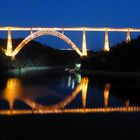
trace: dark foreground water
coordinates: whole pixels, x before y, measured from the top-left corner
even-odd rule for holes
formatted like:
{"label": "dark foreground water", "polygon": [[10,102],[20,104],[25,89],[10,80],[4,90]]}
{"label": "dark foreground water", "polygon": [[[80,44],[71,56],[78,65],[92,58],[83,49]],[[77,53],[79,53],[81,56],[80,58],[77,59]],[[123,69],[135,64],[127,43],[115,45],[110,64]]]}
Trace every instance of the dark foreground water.
{"label": "dark foreground water", "polygon": [[134,138],[140,138],[140,89],[139,83],[128,81],[110,81],[94,79],[94,77],[83,77],[79,74],[61,74],[41,72],[34,72],[36,73],[22,75],[14,77],[0,79],[0,139],[6,139],[15,138],[19,139],[23,138],[24,139],[36,137],[41,138],[50,136],[62,135],[66,135],[70,137],[74,134],[78,134],[78,136],[86,136],[98,137],[98,138],[102,136],[106,137],[119,138],[123,137],[129,138],[130,136]]}

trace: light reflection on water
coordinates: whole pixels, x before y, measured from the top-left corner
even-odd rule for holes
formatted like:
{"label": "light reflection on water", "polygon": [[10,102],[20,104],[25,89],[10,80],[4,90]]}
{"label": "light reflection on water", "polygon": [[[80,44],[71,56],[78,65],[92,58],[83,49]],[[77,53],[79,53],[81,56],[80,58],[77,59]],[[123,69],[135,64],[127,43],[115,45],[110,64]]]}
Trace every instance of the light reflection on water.
{"label": "light reflection on water", "polygon": [[[136,104],[131,104],[131,98],[126,100],[117,98],[116,96],[112,94],[110,96],[110,91],[112,87],[110,83],[104,83],[103,87],[97,90],[97,89],[96,85],[95,88],[93,82],[89,83],[90,79],[89,77],[81,77],[81,75],[77,74],[74,76],[71,75],[67,76],[62,77],[64,78],[49,79],[48,78],[47,83],[43,81],[43,83],[32,85],[31,81],[29,85],[24,84],[24,82],[20,79],[16,78],[12,78],[8,79],[5,87],[2,91],[0,95],[1,99],[8,103],[9,107],[9,109],[5,109],[3,104],[1,104],[0,111],[0,115],[25,114],[30,114],[35,113],[35,114],[58,113],[86,113],[91,112],[89,113],[102,112],[136,112],[140,111],[140,106]],[[21,104],[18,104],[16,101],[22,102],[28,106],[29,107],[24,109],[20,108]],[[18,106],[18,109],[15,108],[15,105]],[[48,81],[50,81],[49,83],[48,85]],[[111,101],[111,105],[109,105],[110,103]],[[96,104],[96,106],[93,105]]]}
{"label": "light reflection on water", "polygon": [[9,104],[9,108],[12,109],[14,108],[14,103],[16,99],[20,98],[20,97],[22,93],[22,89],[21,84],[19,79],[13,78],[11,78],[7,80],[7,83],[5,88],[2,94],[2,98],[6,100],[6,102],[7,100]]}

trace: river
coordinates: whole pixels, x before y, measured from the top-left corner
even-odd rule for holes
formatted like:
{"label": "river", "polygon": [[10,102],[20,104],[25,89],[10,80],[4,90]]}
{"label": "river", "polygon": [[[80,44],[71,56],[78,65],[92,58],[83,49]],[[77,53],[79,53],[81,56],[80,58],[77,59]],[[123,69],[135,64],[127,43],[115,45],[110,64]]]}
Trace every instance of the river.
{"label": "river", "polygon": [[77,130],[86,132],[94,131],[98,132],[99,128],[101,133],[109,131],[113,135],[117,131],[119,136],[129,136],[129,134],[125,135],[124,131],[130,132],[135,136],[139,136],[138,132],[140,127],[140,96],[139,92],[140,90],[139,83],[134,83],[126,81],[114,81],[99,80],[92,76],[86,77],[82,76],[78,73],[72,74],[64,74],[48,73],[44,71],[42,72],[33,72],[29,74],[14,76],[6,78],[2,78],[0,81],[0,124],[1,134],[0,136],[6,138],[12,136],[17,136],[14,129],[18,129],[22,130],[26,128],[29,132],[30,129],[32,135],[31,127],[35,131],[39,131],[39,128],[44,128],[47,130],[55,130],[64,129],[63,131],[69,129],[73,132],[77,132]]}

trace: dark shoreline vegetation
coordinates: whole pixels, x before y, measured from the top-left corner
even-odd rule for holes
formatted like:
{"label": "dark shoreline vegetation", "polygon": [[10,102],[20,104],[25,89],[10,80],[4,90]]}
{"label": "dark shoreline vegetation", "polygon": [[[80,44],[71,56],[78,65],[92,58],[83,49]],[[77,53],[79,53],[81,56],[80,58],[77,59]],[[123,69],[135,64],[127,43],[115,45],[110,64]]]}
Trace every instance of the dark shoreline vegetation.
{"label": "dark shoreline vegetation", "polygon": [[[80,58],[76,52],[72,50],[58,50],[42,44],[36,41],[32,41],[25,46],[18,54],[15,61],[11,61],[11,59],[4,55],[2,48],[0,51],[0,71],[1,73],[6,72],[10,70],[19,69],[29,67],[52,67],[57,68],[60,70],[64,68],[66,68],[73,67],[75,63],[82,63],[81,72],[84,75],[107,75],[111,76],[113,75],[120,76],[124,75],[124,77],[128,75],[130,75],[133,77],[139,77],[140,67],[140,37],[136,38],[138,39],[132,39],[130,43],[122,42],[118,44],[115,46],[111,47],[109,52],[102,51],[98,52],[94,52],[90,51],[88,52],[88,56],[83,58]],[[22,39],[13,39],[13,48],[14,48],[24,39],[20,38]],[[7,44],[7,40],[5,39],[0,39],[1,48]]]}
{"label": "dark shoreline vegetation", "polygon": [[140,37],[136,38],[138,39],[132,39],[129,43],[123,42],[120,43],[115,46],[111,47],[109,52],[102,51],[98,52],[96,52],[92,55],[86,58],[84,58],[83,63],[83,68],[89,70],[94,70],[116,72],[140,72]]}
{"label": "dark shoreline vegetation", "polygon": [[[42,44],[36,41],[32,41],[26,45],[17,55],[15,61],[11,61],[11,59],[4,55],[2,48],[0,51],[0,66],[1,64],[0,70],[1,72],[6,71],[22,68],[31,67],[45,67],[43,66],[50,67],[61,67],[69,65],[73,63],[74,63],[75,59],[77,61],[79,58],[75,51],[59,50],[58,50]],[[13,48],[14,48],[24,39],[13,39]],[[0,39],[0,42],[1,46],[6,46],[7,44],[7,40],[5,39]]]}

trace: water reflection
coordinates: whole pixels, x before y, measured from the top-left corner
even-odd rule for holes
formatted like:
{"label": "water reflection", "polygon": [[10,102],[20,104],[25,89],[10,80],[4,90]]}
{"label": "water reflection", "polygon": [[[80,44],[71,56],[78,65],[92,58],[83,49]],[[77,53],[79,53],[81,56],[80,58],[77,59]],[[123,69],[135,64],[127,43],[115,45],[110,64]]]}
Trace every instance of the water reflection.
{"label": "water reflection", "polygon": [[74,89],[75,87],[75,81],[78,83],[82,82],[81,81],[81,75],[77,73],[78,74],[73,75],[75,76],[73,78],[70,74],[68,77],[68,87]]}
{"label": "water reflection", "polygon": [[87,97],[88,83],[89,80],[88,77],[86,77],[81,80],[82,82],[82,89],[81,87],[82,93],[82,100],[83,108],[86,108],[86,103]]}
{"label": "water reflection", "polygon": [[125,105],[128,109],[129,108],[130,102],[131,101],[127,100],[125,101]]}
{"label": "water reflection", "polygon": [[[138,106],[130,106],[130,101],[128,100],[125,101],[125,103],[124,107],[108,107],[109,101],[109,97],[110,93],[111,85],[110,83],[106,83],[104,86],[103,92],[104,100],[104,107],[91,108],[87,108],[87,97],[89,82],[89,78],[87,77],[80,78],[82,77],[78,75],[76,81],[78,81],[78,85],[76,87],[75,79],[71,76],[68,77],[68,88],[69,86],[72,90],[73,89],[72,93],[63,100],[55,104],[51,105],[43,105],[38,103],[31,98],[29,98],[29,95],[27,96],[23,94],[23,88],[20,80],[15,78],[8,79],[7,84],[2,94],[2,98],[7,101],[8,101],[10,110],[0,110],[0,115],[4,115],[23,114],[37,114],[56,113],[86,113],[105,112],[131,112],[140,111],[140,107]],[[14,109],[14,101],[18,99],[27,104],[31,109],[25,110],[18,110]],[[81,93],[82,104],[82,108],[67,108],[67,106],[75,100],[79,93],[80,95]],[[37,95],[40,96],[40,94]]]}
{"label": "water reflection", "polygon": [[69,76],[68,79],[68,87],[74,89],[75,85],[75,80],[71,78],[73,77]]}
{"label": "water reflection", "polygon": [[22,96],[22,100],[28,104],[32,109],[37,110],[38,110],[38,109],[53,111],[51,110],[56,111],[59,109],[63,109],[75,99],[77,95],[81,93],[82,90],[82,98],[83,108],[87,107],[86,106],[86,98],[87,92],[88,82],[88,78],[85,77],[81,79],[81,81],[75,89],[71,94],[72,95],[67,96],[64,100],[60,102],[50,106],[47,106],[39,104],[28,98],[24,97],[24,99]]}
{"label": "water reflection", "polygon": [[21,96],[22,92],[22,88],[20,82],[21,81],[15,78],[10,78],[9,80],[8,78],[7,84],[5,90],[4,90],[2,95],[3,99],[6,99],[4,100],[8,101],[10,109],[12,110],[14,108],[14,104],[15,100],[19,98]]}
{"label": "water reflection", "polygon": [[108,103],[109,97],[110,85],[111,87],[110,83],[106,83],[104,89],[104,106],[107,107],[108,107]]}

